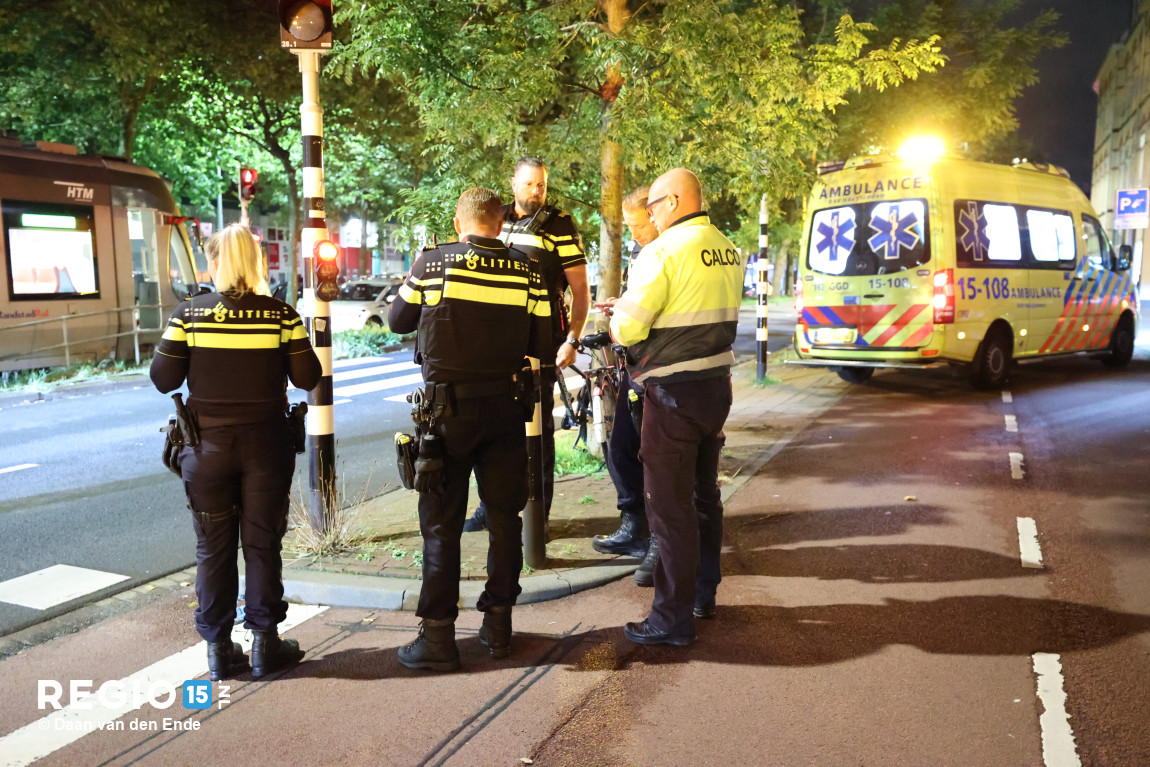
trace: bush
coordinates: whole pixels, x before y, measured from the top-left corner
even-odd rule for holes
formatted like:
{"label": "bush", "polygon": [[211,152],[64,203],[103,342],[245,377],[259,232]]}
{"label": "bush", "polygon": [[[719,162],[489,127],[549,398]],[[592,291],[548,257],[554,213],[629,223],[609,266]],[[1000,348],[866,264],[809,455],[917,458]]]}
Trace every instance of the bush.
{"label": "bush", "polygon": [[392,347],[402,342],[405,338],[392,332],[385,327],[364,327],[366,328],[338,332],[333,335],[333,356],[337,358],[351,358],[377,356],[388,351],[388,347]]}

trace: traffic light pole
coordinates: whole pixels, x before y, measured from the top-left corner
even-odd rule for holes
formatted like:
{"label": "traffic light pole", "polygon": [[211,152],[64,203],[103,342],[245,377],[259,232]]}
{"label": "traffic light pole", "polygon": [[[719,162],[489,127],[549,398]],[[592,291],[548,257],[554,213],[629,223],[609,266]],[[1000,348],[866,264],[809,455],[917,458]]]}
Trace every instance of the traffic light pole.
{"label": "traffic light pole", "polygon": [[299,49],[291,51],[297,55],[302,76],[303,99],[301,106],[301,120],[303,151],[303,183],[304,223],[301,236],[304,284],[302,313],[315,351],[321,363],[322,375],[319,383],[308,395],[307,429],[308,439],[310,495],[308,513],[312,528],[319,532],[327,532],[337,506],[335,462],[330,302],[317,299],[315,270],[313,266],[316,244],[327,239],[322,149],[322,108],[319,101],[319,80],[320,50]]}

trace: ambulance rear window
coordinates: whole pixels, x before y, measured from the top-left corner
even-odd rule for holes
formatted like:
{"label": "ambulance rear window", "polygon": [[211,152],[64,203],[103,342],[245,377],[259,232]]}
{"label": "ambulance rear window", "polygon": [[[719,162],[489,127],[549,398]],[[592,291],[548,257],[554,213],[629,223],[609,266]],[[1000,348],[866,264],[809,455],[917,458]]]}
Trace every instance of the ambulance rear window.
{"label": "ambulance rear window", "polygon": [[894,273],[920,266],[930,260],[930,245],[928,239],[927,205],[925,199],[902,199],[847,205],[815,211],[812,217],[807,264],[810,270],[824,274],[848,276]]}

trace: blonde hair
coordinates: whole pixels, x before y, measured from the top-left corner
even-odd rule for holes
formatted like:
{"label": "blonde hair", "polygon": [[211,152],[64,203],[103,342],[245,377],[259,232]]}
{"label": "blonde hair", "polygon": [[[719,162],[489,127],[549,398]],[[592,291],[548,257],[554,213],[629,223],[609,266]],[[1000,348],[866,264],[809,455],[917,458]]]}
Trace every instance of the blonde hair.
{"label": "blonde hair", "polygon": [[229,292],[242,296],[249,292],[265,295],[270,295],[262,253],[251,231],[244,225],[237,223],[228,226],[212,235],[205,244],[205,252],[209,260],[216,264],[216,291]]}
{"label": "blonde hair", "polygon": [[644,210],[648,202],[650,186],[646,185],[637,188],[624,197],[622,201],[622,208],[627,210],[636,211],[640,211]]}

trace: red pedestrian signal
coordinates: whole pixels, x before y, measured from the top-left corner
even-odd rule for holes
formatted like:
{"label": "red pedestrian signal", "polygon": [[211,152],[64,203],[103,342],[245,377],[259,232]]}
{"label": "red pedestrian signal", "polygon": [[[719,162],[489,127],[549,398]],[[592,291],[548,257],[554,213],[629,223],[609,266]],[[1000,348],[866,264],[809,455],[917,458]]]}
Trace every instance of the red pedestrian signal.
{"label": "red pedestrian signal", "polygon": [[250,200],[257,190],[257,186],[258,174],[256,170],[249,168],[241,168],[240,173],[240,195],[243,200]]}
{"label": "red pedestrian signal", "polygon": [[279,0],[278,13],[281,29],[281,47],[291,49],[311,49],[330,50],[332,46],[332,0]]}
{"label": "red pedestrian signal", "polygon": [[340,247],[330,240],[323,240],[316,243],[314,250],[315,272],[316,281],[315,289],[316,298],[323,301],[334,301],[340,292],[337,282],[339,275],[339,268],[337,259],[341,251]]}

